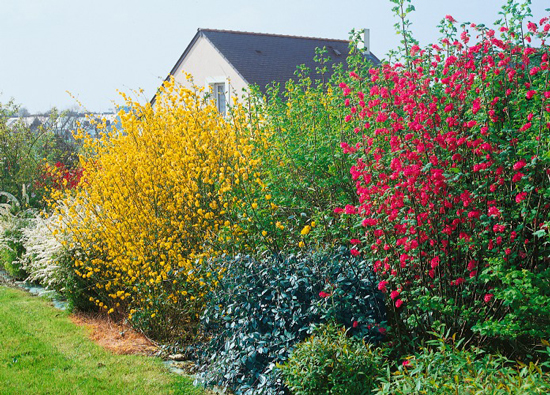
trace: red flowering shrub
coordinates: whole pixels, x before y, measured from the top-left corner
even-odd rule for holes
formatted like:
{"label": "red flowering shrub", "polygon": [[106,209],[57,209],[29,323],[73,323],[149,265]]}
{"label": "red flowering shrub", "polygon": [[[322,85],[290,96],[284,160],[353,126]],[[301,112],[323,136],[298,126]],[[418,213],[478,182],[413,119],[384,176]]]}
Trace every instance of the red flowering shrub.
{"label": "red flowering shrub", "polygon": [[82,168],[72,168],[58,161],[53,166],[47,163],[42,168],[42,173],[39,179],[36,183],[37,188],[51,188],[59,191],[61,190],[72,189],[78,185],[82,176],[83,172]]}
{"label": "red flowering shrub", "polygon": [[[387,293],[394,330],[400,334],[421,333],[439,322],[469,338],[477,331],[484,335],[516,337],[524,335],[545,336],[550,335],[550,285],[548,229],[550,214],[550,93],[549,49],[546,43],[550,26],[548,18],[529,23],[527,32],[521,31],[522,18],[530,12],[510,2],[503,9],[508,19],[498,33],[482,25],[464,24],[460,35],[451,16],[443,20],[441,27],[445,37],[437,44],[421,49],[407,31],[403,31],[402,63],[394,62],[350,75],[352,82],[340,85],[350,110],[345,119],[357,134],[358,139],[345,145],[356,160],[351,172],[361,204],[339,212],[357,217],[362,226],[359,234],[354,235],[353,248],[373,257],[375,269],[380,279],[379,289]],[[404,17],[402,26],[408,26],[402,0],[397,8]],[[535,47],[530,44],[532,37],[543,42]]]}

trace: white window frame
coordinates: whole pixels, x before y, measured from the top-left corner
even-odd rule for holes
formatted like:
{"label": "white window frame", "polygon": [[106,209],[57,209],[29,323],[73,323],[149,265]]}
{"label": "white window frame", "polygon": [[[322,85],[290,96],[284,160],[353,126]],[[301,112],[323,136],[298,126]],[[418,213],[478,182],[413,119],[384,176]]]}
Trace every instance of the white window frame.
{"label": "white window frame", "polygon": [[[212,94],[219,112],[226,116],[228,109],[230,105],[230,84],[228,78],[225,76],[219,76],[217,77],[208,77],[205,82],[205,86],[208,90]],[[223,84],[225,91],[225,108],[221,111],[218,101],[216,87],[218,87]]]}

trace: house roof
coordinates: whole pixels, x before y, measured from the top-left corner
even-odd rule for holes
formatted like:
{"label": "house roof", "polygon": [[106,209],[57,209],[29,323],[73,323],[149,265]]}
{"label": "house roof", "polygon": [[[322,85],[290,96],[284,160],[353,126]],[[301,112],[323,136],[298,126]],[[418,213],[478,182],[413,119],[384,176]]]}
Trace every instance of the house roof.
{"label": "house roof", "polygon": [[[197,33],[172,70],[171,75],[175,73],[199,37],[205,37],[236,70],[248,84],[257,84],[263,92],[266,86],[273,81],[283,83],[295,77],[296,66],[303,64],[312,70],[319,66],[314,60],[315,48],[327,47],[328,55],[334,62],[344,62],[349,52],[349,40],[342,40],[245,32],[198,28]],[[372,53],[366,56],[375,65],[380,63],[379,59]]]}

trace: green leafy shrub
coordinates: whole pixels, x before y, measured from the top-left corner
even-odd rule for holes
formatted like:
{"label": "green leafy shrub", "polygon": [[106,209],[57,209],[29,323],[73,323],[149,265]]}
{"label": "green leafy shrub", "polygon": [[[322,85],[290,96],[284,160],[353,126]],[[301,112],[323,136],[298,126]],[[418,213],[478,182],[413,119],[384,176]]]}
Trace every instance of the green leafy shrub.
{"label": "green leafy shrub", "polygon": [[[318,65],[314,71],[300,65],[296,71],[294,80],[268,86],[265,96],[255,89],[249,98],[255,105],[251,107],[252,128],[264,137],[256,147],[254,155],[262,164],[263,174],[262,178],[276,208],[270,215],[257,218],[265,229],[277,221],[281,222],[284,226],[275,238],[274,243],[278,248],[272,251],[289,251],[321,245],[340,245],[346,242],[347,230],[352,222],[333,214],[336,207],[350,203],[359,203],[349,171],[354,161],[340,149],[342,141],[349,141],[355,133],[347,128],[344,119],[347,110],[340,98],[338,83],[349,78],[342,63],[332,64],[326,48],[317,48],[314,58]],[[365,61],[353,42],[350,46],[350,54],[346,59],[349,69]],[[260,232],[253,232],[249,237],[260,236]]]}
{"label": "green leafy shrub", "polygon": [[378,325],[384,321],[384,311],[381,295],[376,289],[371,269],[367,263],[352,256],[344,248],[333,253],[311,252],[285,256],[266,255],[257,259],[245,256],[221,259],[213,263],[223,268],[223,274],[216,289],[208,297],[209,301],[201,320],[207,336],[211,337],[210,343],[203,348],[202,362],[206,368],[201,380],[204,384],[229,386],[238,394],[283,393],[283,382],[275,364],[283,363],[294,345],[307,337],[312,324],[333,321],[348,328],[350,332],[373,341],[382,338]]}
{"label": "green leafy shrub", "polygon": [[[529,271],[521,267],[512,267],[504,261],[499,259],[493,259],[480,275],[480,280],[494,286],[490,291],[496,301],[488,307],[487,318],[478,322],[472,329],[482,335],[493,337],[498,336],[503,336],[509,339],[509,345],[518,347],[527,338],[550,338],[550,267],[541,267],[537,272]],[[504,310],[507,314],[499,314],[499,310]]]}
{"label": "green leafy shrub", "polygon": [[16,252],[12,248],[5,246],[0,251],[0,262],[2,262],[2,266],[5,271],[13,277],[20,278],[22,273],[20,272],[20,268],[14,264],[17,258]]}
{"label": "green leafy shrub", "polygon": [[9,274],[17,279],[24,279],[27,275],[20,260],[25,250],[22,239],[22,231],[28,222],[28,217],[33,213],[30,211],[22,211],[20,207],[19,202],[14,196],[6,192],[0,192],[0,199],[5,199],[8,203],[0,203],[0,262],[3,267]]}
{"label": "green leafy shrub", "polygon": [[462,348],[463,340],[455,341],[455,337],[442,333],[432,333],[437,339],[428,341],[426,347],[422,347],[418,352],[387,370],[386,375],[380,376],[377,394],[527,394],[547,394],[550,390],[550,375],[541,369],[544,364],[538,365],[534,363],[527,365],[521,363],[517,364],[503,356],[498,354],[489,354],[478,348]]}
{"label": "green leafy shrub", "polygon": [[[61,270],[66,274],[63,278],[63,282],[62,295],[68,300],[68,309],[71,311],[75,310],[82,311],[102,311],[102,306],[97,306],[95,301],[99,295],[95,290],[92,283],[89,279],[85,279],[75,273],[74,270],[70,270],[73,266],[73,261],[69,255],[65,254],[56,258]],[[80,251],[71,251],[77,253]]]}
{"label": "green leafy shrub", "polygon": [[[273,200],[280,208],[277,214],[283,219],[292,218],[294,227],[289,227],[286,237],[294,241],[294,249],[301,239],[306,244],[316,241],[329,241],[338,238],[333,209],[345,202],[358,200],[348,171],[352,164],[351,159],[340,150],[340,142],[349,140],[350,136],[345,127],[344,118],[346,109],[340,99],[336,81],[343,76],[341,72],[336,72],[331,80],[323,82],[312,80],[316,77],[322,78],[324,74],[314,72],[303,68],[298,68],[296,81],[289,80],[283,88],[278,85],[272,86],[267,91],[266,103],[263,112],[267,122],[263,125],[268,141],[267,149],[256,150],[267,170],[266,179],[267,187],[273,196]],[[314,220],[318,225],[307,235],[300,235],[302,228]],[[320,49],[316,59],[323,62],[322,52]]]}
{"label": "green leafy shrub", "polygon": [[326,394],[343,395],[370,394],[375,387],[377,377],[382,373],[384,358],[380,349],[376,349],[362,340],[348,335],[345,329],[333,324],[319,326],[315,331],[314,335],[298,345],[294,350],[286,363],[280,366],[286,384],[292,393],[298,395],[317,395]]}

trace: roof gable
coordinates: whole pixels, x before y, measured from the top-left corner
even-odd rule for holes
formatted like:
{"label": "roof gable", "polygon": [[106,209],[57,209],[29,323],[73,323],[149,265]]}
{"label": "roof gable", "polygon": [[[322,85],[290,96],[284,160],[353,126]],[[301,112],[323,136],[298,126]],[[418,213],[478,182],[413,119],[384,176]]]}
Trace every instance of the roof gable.
{"label": "roof gable", "polygon": [[[196,34],[186,48],[172,69],[166,80],[171,76],[175,76],[182,64],[190,54],[201,37],[205,38],[234,69],[241,78],[248,84],[257,84],[264,93],[270,83],[275,82],[283,84],[289,80],[294,79],[297,66],[304,65],[313,71],[320,65],[314,61],[315,48],[326,47],[331,58],[334,63],[340,63],[345,61],[349,52],[349,41],[329,39],[233,31],[210,29],[198,29]],[[379,65],[380,61],[374,54],[370,53],[366,57],[375,65]],[[329,66],[327,74],[331,75],[332,68]],[[156,93],[150,102],[154,104],[156,97]]]}

